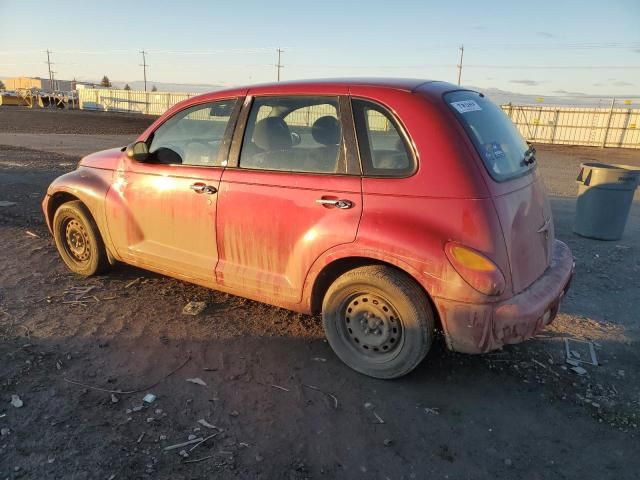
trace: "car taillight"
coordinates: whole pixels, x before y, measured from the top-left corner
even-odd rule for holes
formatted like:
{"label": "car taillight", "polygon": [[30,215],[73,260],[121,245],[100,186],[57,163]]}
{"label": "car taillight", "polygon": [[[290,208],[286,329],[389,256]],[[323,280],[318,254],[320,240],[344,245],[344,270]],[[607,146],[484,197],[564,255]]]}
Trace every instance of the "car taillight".
{"label": "car taillight", "polygon": [[450,262],[454,268],[467,283],[475,289],[484,294],[489,295],[499,295],[505,290],[505,279],[503,274],[495,263],[482,254],[470,248],[454,242],[450,242],[445,245],[445,252]]}

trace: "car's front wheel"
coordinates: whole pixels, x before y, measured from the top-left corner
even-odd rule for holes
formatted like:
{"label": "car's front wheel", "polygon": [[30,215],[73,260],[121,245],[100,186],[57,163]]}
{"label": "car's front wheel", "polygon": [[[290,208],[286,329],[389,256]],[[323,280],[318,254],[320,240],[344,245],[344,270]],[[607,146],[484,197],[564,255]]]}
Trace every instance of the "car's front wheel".
{"label": "car's front wheel", "polygon": [[85,276],[95,275],[105,270],[109,263],[105,247],[96,224],[87,208],[79,201],[73,201],[63,204],[55,211],[52,228],[56,246],[61,257],[70,270],[78,274]]}
{"label": "car's front wheel", "polygon": [[434,325],[434,316],[427,297],[414,280],[403,273],[387,266],[372,265],[354,269],[340,276],[329,288],[323,302],[323,323],[326,336],[331,346],[340,359],[352,369],[369,376],[386,379],[400,377],[410,372],[424,359],[433,341]]}

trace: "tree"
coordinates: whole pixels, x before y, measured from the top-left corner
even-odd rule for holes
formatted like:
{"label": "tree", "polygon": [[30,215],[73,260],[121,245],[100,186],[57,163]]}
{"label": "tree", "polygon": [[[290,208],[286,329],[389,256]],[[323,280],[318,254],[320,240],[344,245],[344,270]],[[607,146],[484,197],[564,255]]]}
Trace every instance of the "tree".
{"label": "tree", "polygon": [[109,79],[106,75],[104,75],[101,81],[101,84],[99,84],[103,87],[111,87],[112,85]]}
{"label": "tree", "polygon": [[157,87],[154,85],[153,84],[151,91],[153,92],[157,92]]}
{"label": "tree", "polygon": [[6,89],[5,85],[1,79],[0,81],[0,90],[4,90]]}
{"label": "tree", "polygon": [[124,89],[125,90],[131,90],[131,86],[130,88],[129,84],[125,84]]}

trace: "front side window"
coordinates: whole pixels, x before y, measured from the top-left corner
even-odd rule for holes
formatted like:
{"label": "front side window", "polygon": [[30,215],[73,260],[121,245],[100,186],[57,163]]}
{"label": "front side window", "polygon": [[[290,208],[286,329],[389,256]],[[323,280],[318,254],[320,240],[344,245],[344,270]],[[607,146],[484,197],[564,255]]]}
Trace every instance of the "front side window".
{"label": "front side window", "polygon": [[444,94],[444,99],[463,126],[476,148],[491,176],[499,182],[525,174],[534,167],[533,151],[529,147],[512,122],[500,108],[480,94],[472,91],[457,91]]}
{"label": "front side window", "polygon": [[340,119],[338,97],[314,97],[292,96],[290,97],[259,97],[254,100],[248,119],[242,146],[239,163],[241,168],[310,173],[343,173],[345,168],[342,153],[342,129]]}
{"label": "front side window", "polygon": [[237,100],[233,99],[193,106],[177,113],[164,123],[151,135],[149,149],[151,162],[166,164],[176,164],[200,166],[220,166],[221,161],[219,153],[229,121]]}
{"label": "front side window", "polygon": [[352,102],[358,142],[364,175],[379,176],[407,176],[413,172],[415,164],[411,151],[405,138],[400,132],[399,126],[391,114],[383,107],[367,100],[353,99]]}

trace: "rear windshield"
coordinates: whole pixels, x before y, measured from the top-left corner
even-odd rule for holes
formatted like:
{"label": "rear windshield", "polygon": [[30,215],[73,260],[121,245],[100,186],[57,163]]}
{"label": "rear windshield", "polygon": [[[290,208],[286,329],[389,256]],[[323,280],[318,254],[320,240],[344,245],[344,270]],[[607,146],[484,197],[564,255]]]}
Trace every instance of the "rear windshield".
{"label": "rear windshield", "polygon": [[504,181],[525,174],[534,167],[533,152],[506,114],[497,106],[479,93],[468,91],[456,91],[444,94],[444,99],[456,116],[460,120],[476,148],[492,178],[498,181]]}

